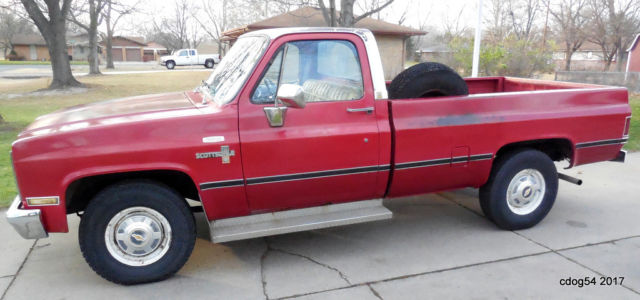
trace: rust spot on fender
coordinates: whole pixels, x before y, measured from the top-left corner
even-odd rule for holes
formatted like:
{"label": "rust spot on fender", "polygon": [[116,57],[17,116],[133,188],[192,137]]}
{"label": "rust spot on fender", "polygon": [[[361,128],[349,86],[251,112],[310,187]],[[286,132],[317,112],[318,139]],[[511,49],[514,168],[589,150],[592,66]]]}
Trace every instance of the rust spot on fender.
{"label": "rust spot on fender", "polygon": [[505,118],[501,116],[483,116],[475,114],[464,114],[462,115],[454,115],[444,116],[437,119],[436,124],[439,126],[453,126],[466,125],[487,123],[491,123],[502,122]]}

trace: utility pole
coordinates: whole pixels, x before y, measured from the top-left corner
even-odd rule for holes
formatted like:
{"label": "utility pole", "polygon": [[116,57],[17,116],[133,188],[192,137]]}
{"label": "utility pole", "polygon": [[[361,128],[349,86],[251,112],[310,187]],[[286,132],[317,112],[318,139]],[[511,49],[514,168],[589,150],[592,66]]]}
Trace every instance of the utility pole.
{"label": "utility pole", "polygon": [[475,32],[474,46],[472,66],[472,77],[478,77],[479,60],[480,52],[481,37],[482,25],[482,0],[478,0],[477,5],[478,3],[478,11],[476,27]]}

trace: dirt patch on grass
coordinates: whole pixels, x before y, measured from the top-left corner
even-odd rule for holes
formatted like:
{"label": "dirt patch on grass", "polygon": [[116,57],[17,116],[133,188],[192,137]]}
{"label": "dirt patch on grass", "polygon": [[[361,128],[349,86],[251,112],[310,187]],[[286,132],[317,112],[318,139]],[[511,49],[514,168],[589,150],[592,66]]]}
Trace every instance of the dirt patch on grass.
{"label": "dirt patch on grass", "polygon": [[0,99],[13,99],[25,97],[33,97],[56,96],[64,96],[78,94],[86,93],[89,89],[85,87],[73,87],[73,88],[50,90],[46,89],[23,93],[14,93],[10,94],[0,95]]}

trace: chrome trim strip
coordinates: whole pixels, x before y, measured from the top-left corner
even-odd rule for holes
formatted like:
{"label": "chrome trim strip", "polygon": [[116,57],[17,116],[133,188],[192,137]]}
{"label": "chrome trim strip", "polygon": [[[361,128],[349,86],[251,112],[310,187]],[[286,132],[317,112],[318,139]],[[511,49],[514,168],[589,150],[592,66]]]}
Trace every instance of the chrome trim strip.
{"label": "chrome trim strip", "polygon": [[261,184],[275,182],[281,182],[297,180],[301,180],[315,178],[319,178],[348,175],[375,172],[379,171],[380,166],[376,165],[377,166],[370,166],[341,169],[330,170],[309,172],[270,176],[250,178],[246,180],[247,185]]}
{"label": "chrome trim strip", "polygon": [[421,161],[410,162],[400,163],[396,164],[395,169],[397,170],[417,168],[422,167],[426,167],[442,165],[457,163],[485,160],[494,158],[492,152],[487,154],[480,154],[468,156],[461,156],[450,158],[446,158],[436,159]]}
{"label": "chrome trim strip", "polygon": [[36,239],[48,237],[48,234],[44,228],[41,218],[41,213],[40,209],[22,209],[21,197],[18,194],[14,199],[6,214],[7,220],[22,237],[26,239]]}
{"label": "chrome trim strip", "polygon": [[623,144],[627,142],[628,138],[622,138],[618,139],[614,139],[600,140],[588,142],[578,143],[575,146],[576,149],[582,148],[593,147],[611,145],[619,144]]}
{"label": "chrome trim strip", "polygon": [[[623,133],[622,137],[624,138],[628,138],[629,136],[630,126],[631,126],[630,119],[632,118],[631,114],[629,117],[628,115],[625,119],[623,130]],[[627,133],[628,134],[624,134],[626,131]],[[629,131],[626,130],[628,130],[629,128]]]}
{"label": "chrome trim strip", "polygon": [[232,180],[228,180],[211,182],[200,183],[200,189],[203,190],[207,190],[211,189],[222,188],[240,186],[244,185],[244,180],[242,179],[236,179]]}
{"label": "chrome trim strip", "polygon": [[385,165],[379,165],[378,168],[379,171],[389,171],[391,168],[389,164]]}
{"label": "chrome trim strip", "polygon": [[[244,180],[240,179],[201,183],[200,190],[206,190],[219,188],[234,187],[244,185],[253,185],[280,182],[284,182],[317,178],[322,178],[347,175],[369,173],[381,171],[391,171],[391,164],[368,166],[340,169],[318,171],[278,175],[259,177],[248,178]],[[484,160],[493,158],[493,154],[480,154],[469,156],[462,156],[450,158],[396,164],[395,169],[405,169],[463,162]]]}

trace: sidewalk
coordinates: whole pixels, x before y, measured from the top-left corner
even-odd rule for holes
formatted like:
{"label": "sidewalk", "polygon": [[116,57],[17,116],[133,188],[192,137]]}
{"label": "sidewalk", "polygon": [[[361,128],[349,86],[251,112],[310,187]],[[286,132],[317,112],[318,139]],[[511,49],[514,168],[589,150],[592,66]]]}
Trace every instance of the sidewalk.
{"label": "sidewalk", "polygon": [[[464,299],[528,299],[636,299],[640,298],[640,166],[640,153],[628,155],[626,164],[600,163],[561,171],[585,180],[581,187],[561,181],[557,202],[545,220],[534,228],[515,232],[499,230],[482,216],[477,203],[477,191],[473,189],[388,200],[386,204],[395,214],[391,220],[221,244],[207,242],[206,221],[202,214],[198,214],[199,237],[193,254],[183,269],[175,276],[163,282],[133,286],[122,286],[110,283],[96,275],[83,260],[77,242],[78,216],[69,216],[71,234],[56,234],[36,242],[23,240],[0,218],[0,252],[0,295],[6,290],[3,299],[177,299],[181,298],[234,299]],[[582,287],[560,285],[560,279],[595,277],[597,284]],[[601,276],[624,277],[623,285],[600,285]]]}

